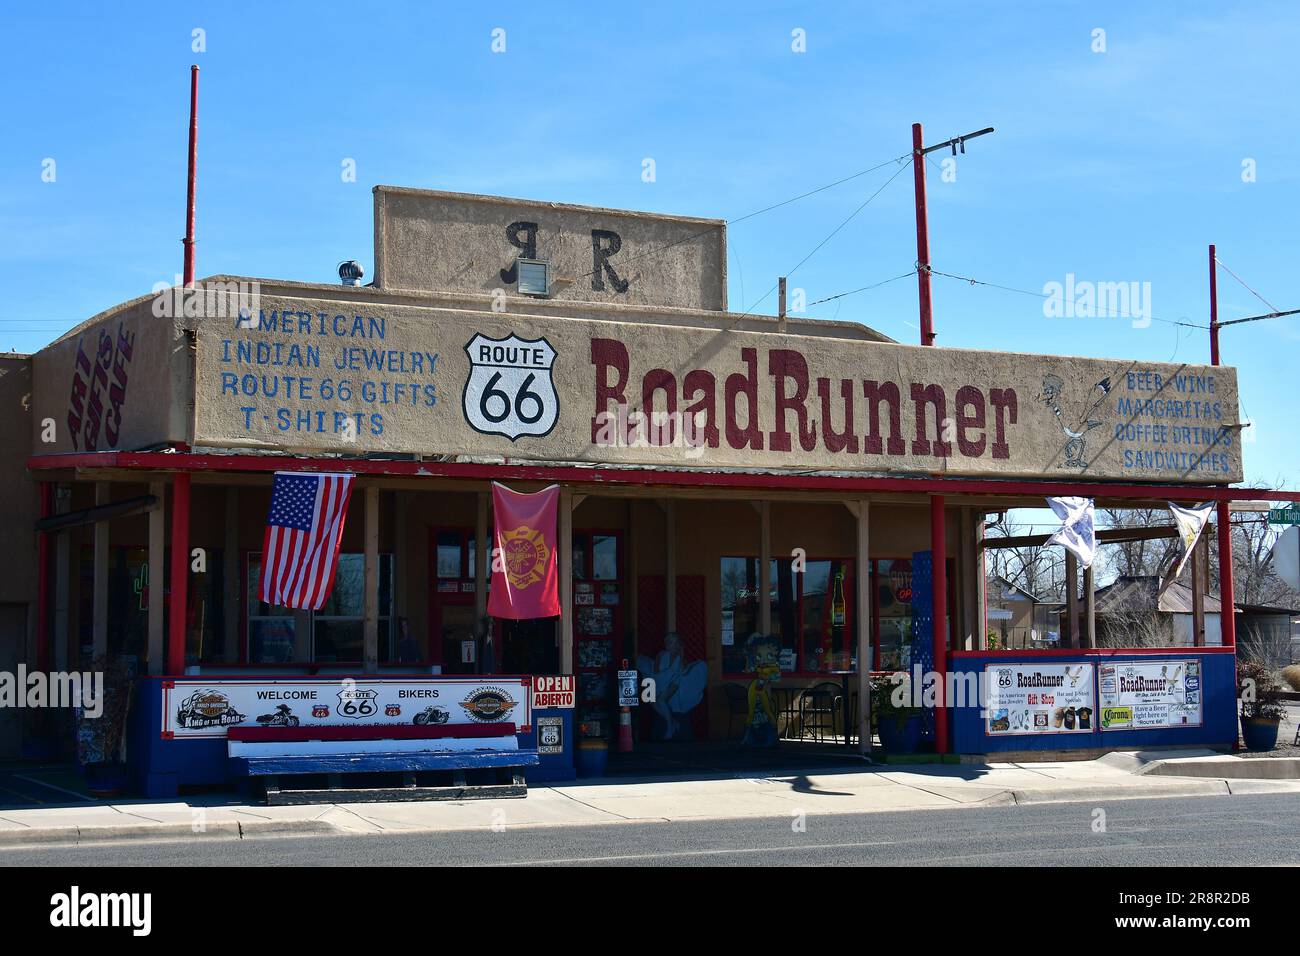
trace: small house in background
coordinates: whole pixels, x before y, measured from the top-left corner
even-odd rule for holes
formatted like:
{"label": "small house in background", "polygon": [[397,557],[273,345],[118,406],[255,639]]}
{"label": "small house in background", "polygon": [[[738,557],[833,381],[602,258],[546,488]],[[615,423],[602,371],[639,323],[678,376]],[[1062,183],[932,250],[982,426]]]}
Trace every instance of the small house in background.
{"label": "small house in background", "polygon": [[[1176,581],[1160,595],[1160,578],[1153,576],[1121,576],[1111,583],[1095,591],[1095,607],[1098,646],[1194,646],[1192,588]],[[1221,646],[1221,605],[1218,598],[1207,594],[1204,599],[1205,646]]]}
{"label": "small house in background", "polygon": [[1040,600],[1038,596],[1012,583],[1000,575],[995,575],[987,583],[987,616],[989,636],[997,635],[1000,648],[1028,648],[1056,646],[1059,642],[1059,629],[1052,611],[1059,605]]}
{"label": "small house in background", "polygon": [[1267,605],[1236,604],[1237,642],[1242,654],[1261,657],[1273,667],[1282,667],[1300,659],[1300,637],[1295,630],[1295,621],[1298,609]]}

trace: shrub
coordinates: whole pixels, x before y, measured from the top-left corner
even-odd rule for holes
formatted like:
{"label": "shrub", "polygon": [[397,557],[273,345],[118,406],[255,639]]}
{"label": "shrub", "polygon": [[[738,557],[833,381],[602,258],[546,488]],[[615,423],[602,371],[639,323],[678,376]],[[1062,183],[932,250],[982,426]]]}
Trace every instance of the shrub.
{"label": "shrub", "polygon": [[1300,691],[1300,664],[1293,664],[1283,669],[1282,674],[1284,680],[1294,691]]}
{"label": "shrub", "polygon": [[1242,661],[1238,669],[1241,716],[1245,719],[1259,718],[1273,720],[1280,720],[1286,717],[1286,707],[1273,697],[1279,688],[1272,672],[1265,665],[1252,661]]}

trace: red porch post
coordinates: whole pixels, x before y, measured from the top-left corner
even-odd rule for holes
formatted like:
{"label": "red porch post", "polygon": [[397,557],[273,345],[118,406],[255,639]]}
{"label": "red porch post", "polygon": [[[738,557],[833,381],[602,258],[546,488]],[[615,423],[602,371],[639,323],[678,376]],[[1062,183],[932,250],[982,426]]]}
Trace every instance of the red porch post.
{"label": "red porch post", "polygon": [[183,675],[185,667],[189,547],[190,476],[187,472],[178,472],[173,477],[173,486],[170,580],[170,600],[168,633],[167,674],[174,676]]}
{"label": "red porch post", "polygon": [[932,638],[933,668],[939,681],[939,705],[935,709],[935,748],[938,753],[948,753],[948,718],[946,692],[946,680],[948,645],[947,621],[946,534],[944,499],[943,495],[930,495],[933,624]]}
{"label": "red porch post", "polygon": [[1219,501],[1217,505],[1217,536],[1220,571],[1221,632],[1223,647],[1235,647],[1235,604],[1232,556],[1231,527],[1229,521],[1229,505],[1227,501]]}

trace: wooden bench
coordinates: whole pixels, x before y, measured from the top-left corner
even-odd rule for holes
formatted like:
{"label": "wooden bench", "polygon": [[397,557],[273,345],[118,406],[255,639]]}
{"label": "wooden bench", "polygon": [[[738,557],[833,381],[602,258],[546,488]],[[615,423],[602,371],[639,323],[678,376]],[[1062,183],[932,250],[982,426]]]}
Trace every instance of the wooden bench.
{"label": "wooden bench", "polygon": [[310,727],[231,727],[227,734],[227,752],[233,777],[262,783],[268,804],[280,805],[325,802],[431,799],[474,799],[527,796],[523,769],[540,764],[536,750],[519,748],[514,723],[486,723],[469,725],[390,725]]}

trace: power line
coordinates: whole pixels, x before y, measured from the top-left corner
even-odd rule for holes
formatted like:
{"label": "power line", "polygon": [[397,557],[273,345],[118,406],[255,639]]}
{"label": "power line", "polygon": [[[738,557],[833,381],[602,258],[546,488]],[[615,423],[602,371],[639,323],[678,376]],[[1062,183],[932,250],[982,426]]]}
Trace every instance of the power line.
{"label": "power line", "polygon": [[807,304],[807,307],[809,307],[874,289],[887,284],[913,275],[917,272],[915,268],[904,273],[867,286],[826,297]]}
{"label": "power line", "polygon": [[1233,325],[1265,320],[1300,314],[1300,309],[1291,309],[1293,310],[1277,311],[1262,315],[1246,317],[1222,322],[1217,322],[1216,326],[1220,328]]}
{"label": "power line", "polygon": [[[1050,294],[1017,288],[977,279],[971,277],[947,273],[936,270],[930,269],[930,274],[967,282],[972,285],[979,285],[1043,299],[1054,298]],[[1184,321],[1167,319],[1154,316],[1143,316],[1124,313],[1112,313],[1102,317],[1113,318],[1148,319],[1172,325],[1208,330],[1209,326]],[[1230,323],[1219,323],[1220,327]]]}
{"label": "power line", "polygon": [[[727,226],[731,226],[828,190],[908,158],[909,154],[905,153],[834,181],[781,201],[769,205],[733,219],[724,220]],[[714,230],[709,228],[637,254],[628,256],[620,260],[625,263],[655,255],[689,241],[713,234]],[[595,269],[587,273],[576,276],[575,281],[595,275]]]}
{"label": "power line", "polygon": [[[838,225],[792,268],[783,274],[787,278],[792,275],[808,261],[892,183],[911,164],[910,160],[900,164],[898,169],[878,188]],[[769,297],[779,287],[779,280],[761,297],[749,306],[738,318],[743,318],[751,314],[752,310]]]}
{"label": "power line", "polygon": [[[1273,304],[1265,299],[1256,291],[1246,283],[1221,260],[1215,255],[1215,264],[1222,268],[1233,278],[1276,314],[1279,310]],[[1220,325],[1227,323],[1217,323]]]}

